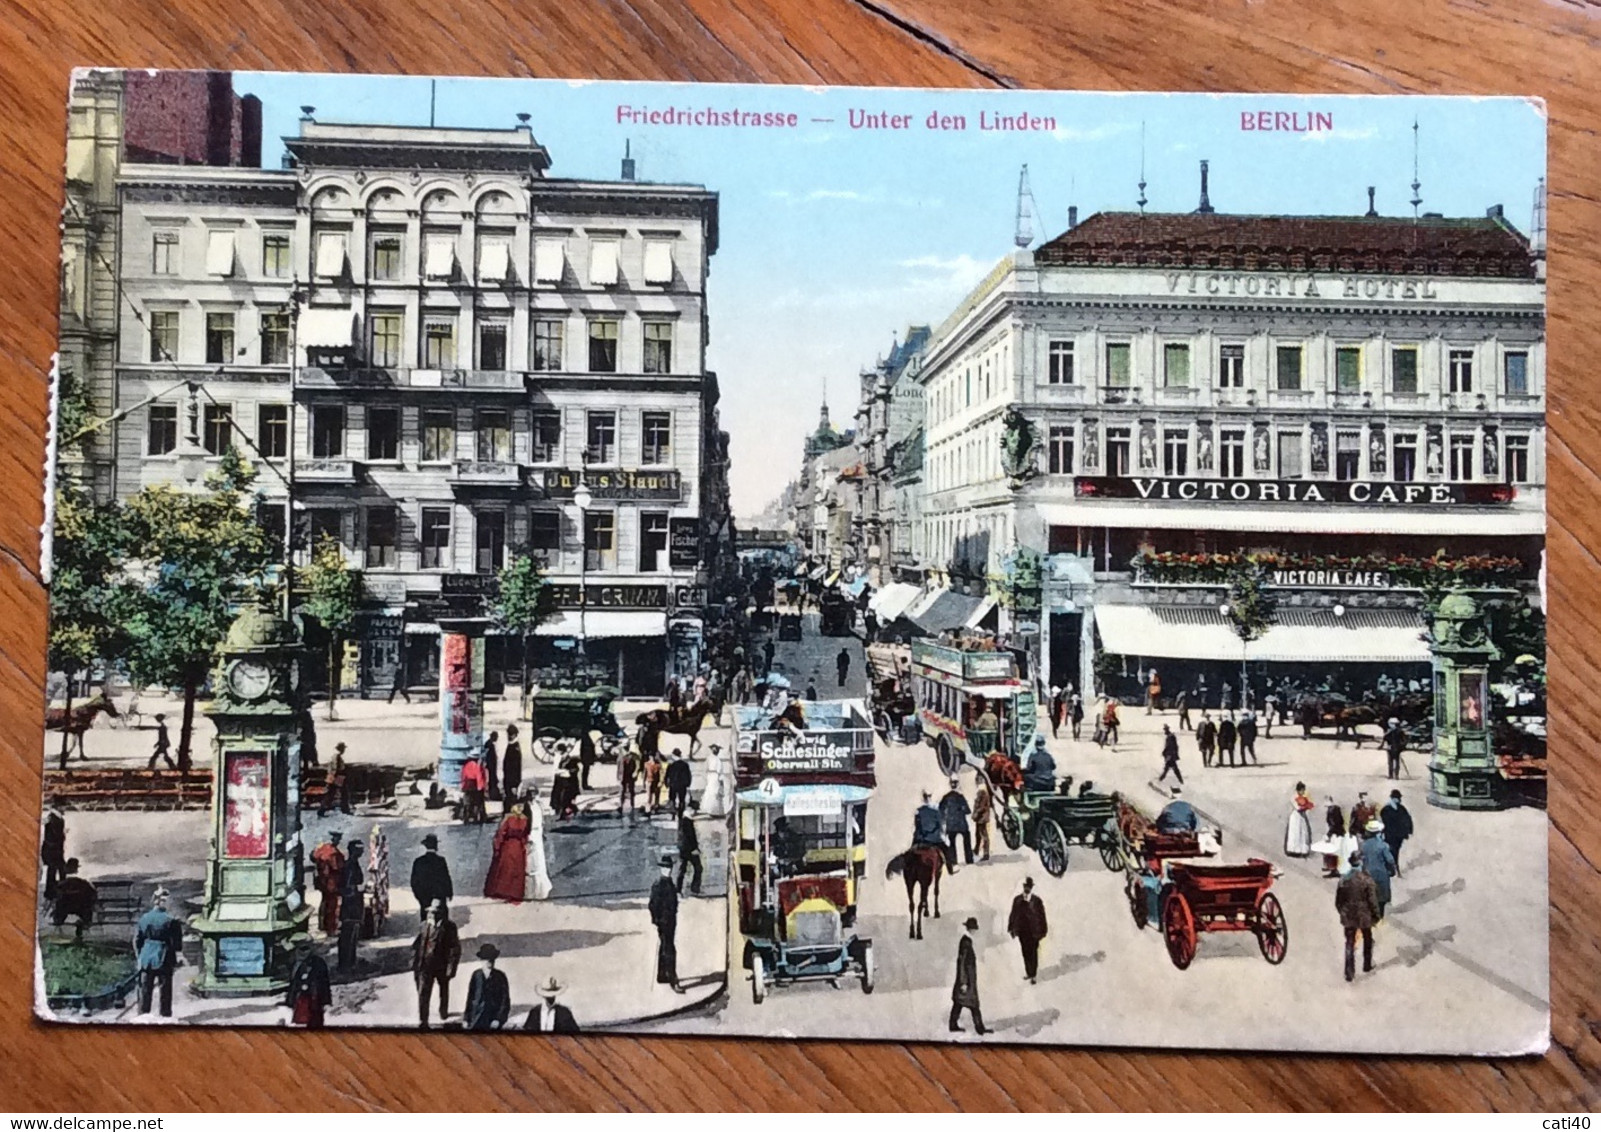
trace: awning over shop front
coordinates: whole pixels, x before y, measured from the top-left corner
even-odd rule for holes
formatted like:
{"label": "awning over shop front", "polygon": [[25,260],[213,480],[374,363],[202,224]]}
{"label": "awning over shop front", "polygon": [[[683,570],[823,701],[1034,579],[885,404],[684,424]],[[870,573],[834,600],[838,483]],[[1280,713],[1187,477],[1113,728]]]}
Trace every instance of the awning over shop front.
{"label": "awning over shop front", "polygon": [[1045,526],[1304,533],[1431,535],[1543,535],[1546,519],[1540,510],[1464,508],[1434,511],[1320,506],[1278,509],[1263,507],[1234,507],[1224,504],[1109,503],[1079,501],[1037,504],[1037,513]]}
{"label": "awning over shop front", "polygon": [[955,593],[942,588],[934,591],[926,598],[911,608],[907,615],[919,629],[931,635],[967,626],[969,619],[982,603],[983,599]]}
{"label": "awning over shop front", "polygon": [[578,610],[561,610],[557,615],[537,626],[534,635],[545,637],[577,637],[581,634],[587,638],[639,638],[664,636],[666,629],[666,617],[662,611],[639,611],[593,610],[586,612],[581,619]]}
{"label": "awning over shop front", "polygon": [[[1417,615],[1407,610],[1349,610],[1341,617],[1326,609],[1281,610],[1276,621],[1262,637],[1245,645],[1244,658],[1249,661],[1311,663],[1427,663],[1431,656]],[[1219,610],[1203,606],[1156,607],[1123,605],[1096,605],[1094,615],[1104,649],[1113,654],[1150,658],[1231,661],[1241,659],[1241,641]]]}
{"label": "awning over shop front", "polygon": [[353,310],[349,307],[335,308],[323,308],[309,307],[301,311],[297,319],[296,336],[300,347],[350,347],[355,341]]}
{"label": "awning over shop front", "polygon": [[882,623],[892,621],[903,614],[923,594],[920,587],[906,583],[895,582],[882,587],[869,599],[869,608]]}
{"label": "awning over shop front", "polygon": [[964,622],[965,627],[971,629],[978,629],[983,623],[994,611],[996,607],[996,603],[994,599],[986,597],[982,599]]}

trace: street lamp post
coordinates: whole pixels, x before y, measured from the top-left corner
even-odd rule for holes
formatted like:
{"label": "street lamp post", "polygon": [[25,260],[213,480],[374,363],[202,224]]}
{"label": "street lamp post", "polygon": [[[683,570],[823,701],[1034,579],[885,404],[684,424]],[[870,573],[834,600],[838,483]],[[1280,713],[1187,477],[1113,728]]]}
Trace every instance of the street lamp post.
{"label": "street lamp post", "polygon": [[576,651],[578,660],[581,665],[586,658],[587,630],[586,612],[587,606],[587,512],[593,498],[584,476],[573,493],[573,502],[576,510],[580,547],[579,632]]}

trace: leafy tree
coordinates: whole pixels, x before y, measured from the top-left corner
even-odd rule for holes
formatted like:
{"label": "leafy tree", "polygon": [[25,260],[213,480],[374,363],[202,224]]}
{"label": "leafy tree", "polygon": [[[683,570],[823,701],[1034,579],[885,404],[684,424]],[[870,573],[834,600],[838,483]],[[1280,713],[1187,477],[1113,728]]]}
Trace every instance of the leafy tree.
{"label": "leafy tree", "polygon": [[519,634],[521,639],[522,715],[527,718],[529,686],[528,636],[554,610],[554,599],[539,562],[522,549],[512,554],[498,575],[496,592],[486,600],[487,613],[502,630]]}
{"label": "leafy tree", "polygon": [[195,698],[240,604],[259,595],[267,568],[275,560],[275,549],[253,517],[251,491],[257,474],[231,447],[198,493],[163,485],[145,488],[129,499],[124,509],[127,533],[127,576],[133,584],[122,589],[116,610],[127,636],[127,661],[137,679],[180,685],[185,695],[177,757],[180,770],[190,769]]}
{"label": "leafy tree", "polygon": [[1247,666],[1244,657],[1244,645],[1263,636],[1276,621],[1277,597],[1267,586],[1267,569],[1260,564],[1245,558],[1229,571],[1228,578],[1227,618],[1242,643],[1240,701],[1243,706],[1248,680]]}
{"label": "leafy tree", "polygon": [[303,608],[321,624],[328,634],[328,720],[336,719],[335,703],[339,690],[342,643],[354,623],[362,590],[360,572],[350,568],[337,539],[325,533],[316,546],[310,564],[300,573],[308,594]]}

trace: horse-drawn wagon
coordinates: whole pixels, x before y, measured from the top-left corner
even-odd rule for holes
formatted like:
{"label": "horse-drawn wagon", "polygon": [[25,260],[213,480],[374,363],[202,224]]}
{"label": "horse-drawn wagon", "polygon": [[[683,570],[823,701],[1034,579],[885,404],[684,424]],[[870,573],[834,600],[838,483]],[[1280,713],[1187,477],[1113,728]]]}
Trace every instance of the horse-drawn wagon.
{"label": "horse-drawn wagon", "polygon": [[601,685],[583,687],[551,687],[542,685],[531,695],[531,727],[534,755],[546,761],[556,761],[576,747],[585,731],[600,733],[596,752],[602,760],[614,761],[629,737],[615,716],[612,705],[621,692],[616,687]]}
{"label": "horse-drawn wagon", "polygon": [[857,979],[864,993],[872,993],[875,978],[872,942],[855,931],[859,887],[866,870],[866,809],[874,787],[874,736],[864,705],[858,700],[798,702],[802,723],[796,727],[790,714],[779,720],[760,707],[741,706],[736,709],[734,842],[735,880],[740,931],[745,938],[742,963],[750,971],[753,1001],[761,1003],[771,987],[803,981]]}
{"label": "horse-drawn wagon", "polygon": [[1069,857],[1069,846],[1075,844],[1096,849],[1106,870],[1117,871],[1124,867],[1117,820],[1118,796],[1083,792],[1076,797],[1061,793],[1039,793],[1016,791],[1010,793],[998,819],[999,832],[1010,850],[1026,845],[1036,850],[1042,866],[1050,876],[1059,877],[1065,873]]}

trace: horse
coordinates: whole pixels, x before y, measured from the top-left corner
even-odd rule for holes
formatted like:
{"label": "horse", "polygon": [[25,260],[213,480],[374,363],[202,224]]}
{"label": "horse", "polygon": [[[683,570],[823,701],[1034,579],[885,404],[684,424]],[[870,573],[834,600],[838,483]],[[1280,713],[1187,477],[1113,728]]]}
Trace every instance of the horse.
{"label": "horse", "polygon": [[[940,877],[946,866],[944,854],[939,846],[915,846],[891,859],[886,867],[885,879],[899,874],[903,875],[908,899],[908,911],[910,919],[909,938],[919,940],[923,939],[922,918],[928,914],[928,897],[931,884],[934,892],[933,918],[940,918],[939,905]],[[914,902],[914,890],[921,885],[921,895]]]}
{"label": "horse", "polygon": [[985,759],[984,774],[997,794],[999,802],[1003,805],[1023,789],[1023,773],[1017,763],[1003,753],[993,752]]}
{"label": "horse", "polygon": [[92,726],[97,715],[103,712],[113,719],[119,718],[120,713],[108,695],[104,691],[70,709],[51,707],[46,709],[45,730],[66,731],[69,737],[67,747],[62,753],[61,762],[64,770],[70,750],[75,746],[80,759],[86,761],[83,734]]}
{"label": "horse", "polygon": [[636,724],[641,728],[651,728],[662,734],[687,736],[689,740],[688,757],[693,758],[696,750],[699,746],[698,733],[707,717],[713,713],[711,702],[703,698],[688,706],[676,717],[667,709],[655,709],[636,716]]}

